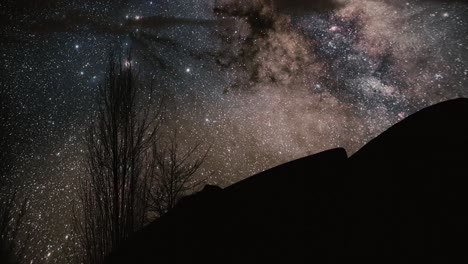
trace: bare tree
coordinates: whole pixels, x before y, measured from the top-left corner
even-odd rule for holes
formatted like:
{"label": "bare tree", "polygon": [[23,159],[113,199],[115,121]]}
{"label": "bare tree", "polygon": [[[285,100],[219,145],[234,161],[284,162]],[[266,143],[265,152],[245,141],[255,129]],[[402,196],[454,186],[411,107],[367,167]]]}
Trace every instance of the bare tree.
{"label": "bare tree", "polygon": [[162,122],[162,104],[154,105],[152,88],[146,91],[137,81],[137,77],[132,68],[131,57],[129,53],[124,59],[111,56],[107,79],[100,89],[97,118],[89,127],[86,136],[86,172],[80,179],[79,206],[74,208],[74,227],[75,235],[81,250],[79,262],[92,264],[104,263],[107,255],[120,246],[123,241],[147,223],[149,213],[155,213],[159,216],[173,208],[179,199],[199,186],[203,181],[196,176],[210,149],[202,150],[199,142],[184,152],[178,146],[177,131],[162,141],[160,129]]}
{"label": "bare tree", "polygon": [[106,256],[134,232],[144,226],[148,209],[148,192],[150,182],[148,164],[148,160],[151,155],[151,149],[158,140],[158,132],[161,122],[161,106],[154,107],[152,88],[147,91],[137,81],[137,77],[132,68],[132,58],[128,53],[123,60],[120,56],[116,61],[115,56],[110,56],[108,74],[105,84],[100,87],[97,120],[89,126],[86,137],[86,173],[80,180],[80,206],[75,208],[74,228],[82,253],[81,263],[103,263]]}
{"label": "bare tree", "polygon": [[165,143],[160,142],[159,146],[154,146],[152,150],[153,156],[150,190],[150,210],[158,216],[161,216],[173,208],[182,197],[195,190],[204,183],[204,179],[198,177],[197,173],[204,162],[211,148],[203,150],[199,142],[184,151],[179,147],[177,130],[171,135]]}
{"label": "bare tree", "polygon": [[15,194],[8,194],[0,193],[1,197],[0,198],[0,263],[13,263],[14,255],[14,244],[11,232],[11,219],[13,218],[14,204]]}
{"label": "bare tree", "polygon": [[17,188],[11,188],[11,185],[0,184],[0,263],[10,264],[19,263],[19,259],[24,253],[26,247],[24,243],[18,243],[20,230],[23,224],[23,221],[26,214],[26,209],[29,199],[25,198],[19,201]]}

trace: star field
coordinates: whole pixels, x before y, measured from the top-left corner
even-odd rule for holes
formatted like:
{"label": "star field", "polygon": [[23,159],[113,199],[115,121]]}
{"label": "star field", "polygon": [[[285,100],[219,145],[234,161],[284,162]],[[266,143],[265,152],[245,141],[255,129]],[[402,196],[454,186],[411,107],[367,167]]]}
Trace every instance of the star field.
{"label": "star field", "polygon": [[201,173],[210,176],[209,183],[225,186],[284,162],[335,147],[345,147],[350,155],[377,135],[415,111],[435,103],[458,97],[468,97],[468,6],[461,1],[342,0],[338,1],[321,1],[303,6],[308,1],[228,0],[95,1],[89,2],[49,0],[36,2],[7,0],[0,3],[0,59],[1,161],[0,176],[18,186],[30,199],[23,237],[29,237],[25,263],[66,263],[75,246],[71,234],[71,211],[76,199],[76,177],[83,172],[83,132],[94,114],[98,84],[104,80],[109,51],[130,48],[133,53],[131,64],[139,70],[142,80],[155,80],[156,94],[167,99],[167,127],[179,129],[181,144],[187,145],[200,141],[213,147]]}

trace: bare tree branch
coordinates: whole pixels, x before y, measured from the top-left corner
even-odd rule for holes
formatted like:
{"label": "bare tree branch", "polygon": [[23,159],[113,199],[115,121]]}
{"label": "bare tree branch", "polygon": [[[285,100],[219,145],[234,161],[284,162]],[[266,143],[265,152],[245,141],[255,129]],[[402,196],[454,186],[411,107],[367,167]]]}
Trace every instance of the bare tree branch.
{"label": "bare tree branch", "polygon": [[20,233],[26,215],[29,198],[27,197],[20,199],[18,189],[9,185],[0,186],[0,263],[10,264],[19,263],[20,257],[24,255],[28,239],[27,238],[20,239]]}
{"label": "bare tree branch", "polygon": [[149,175],[148,158],[151,154],[150,148],[159,140],[159,130],[161,122],[162,110],[161,104],[154,110],[153,103],[152,88],[148,98],[144,99],[141,95],[142,87],[138,85],[136,76],[132,68],[132,58],[129,52],[124,58],[120,57],[116,60],[114,55],[110,56],[107,80],[100,88],[97,120],[89,126],[86,136],[86,145],[87,149],[86,162],[87,172],[80,180],[80,207],[74,208],[74,229],[82,251],[82,263],[103,263],[106,256],[120,245],[123,241],[146,223],[148,207]]}
{"label": "bare tree branch", "polygon": [[205,179],[199,179],[197,173],[202,165],[205,161],[210,149],[202,150],[201,143],[196,143],[186,151],[182,151],[178,144],[178,133],[176,129],[173,134],[167,140],[166,144],[155,145],[152,150],[152,170],[149,196],[150,200],[150,210],[160,216],[172,209],[182,197],[192,192],[205,182]]}

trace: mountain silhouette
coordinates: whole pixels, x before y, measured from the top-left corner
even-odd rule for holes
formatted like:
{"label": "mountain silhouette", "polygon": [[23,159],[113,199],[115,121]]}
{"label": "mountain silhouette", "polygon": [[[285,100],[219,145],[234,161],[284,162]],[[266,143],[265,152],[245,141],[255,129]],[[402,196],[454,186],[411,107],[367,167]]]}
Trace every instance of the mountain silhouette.
{"label": "mountain silhouette", "polygon": [[123,246],[109,256],[108,263],[201,263],[206,262],[229,263],[336,263],[350,260],[354,256],[367,256],[377,263],[407,263],[418,261],[429,263],[446,263],[452,259],[468,259],[465,253],[468,246],[468,159],[468,99],[457,99],[435,105],[418,112],[395,125],[369,143],[348,159],[345,149],[334,149],[287,163],[258,174],[223,189],[209,185],[199,193],[182,199],[174,209],[130,238]]}

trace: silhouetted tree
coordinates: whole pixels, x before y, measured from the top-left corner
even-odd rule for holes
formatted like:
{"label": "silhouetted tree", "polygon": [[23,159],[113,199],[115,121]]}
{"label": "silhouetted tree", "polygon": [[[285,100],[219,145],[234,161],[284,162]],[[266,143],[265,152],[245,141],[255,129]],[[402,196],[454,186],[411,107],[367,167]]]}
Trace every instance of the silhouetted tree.
{"label": "silhouetted tree", "polygon": [[19,263],[19,259],[24,253],[25,247],[26,249],[24,242],[21,246],[18,242],[19,233],[25,216],[28,199],[24,198],[18,205],[18,193],[16,188],[12,188],[10,184],[0,183],[0,263],[10,264]]}
{"label": "silhouetted tree", "polygon": [[89,126],[86,137],[86,153],[87,171],[80,180],[80,206],[75,208],[74,227],[82,252],[81,262],[88,263],[103,263],[106,256],[129,236],[144,225],[147,219],[146,214],[148,210],[148,193],[150,181],[148,166],[148,160],[151,156],[151,149],[158,140],[158,132],[161,122],[161,107],[154,107],[152,88],[147,90],[137,82],[137,77],[132,68],[132,58],[128,53],[124,59],[111,56],[109,63],[108,75],[105,82],[100,88],[97,119]]}
{"label": "silhouetted tree", "polygon": [[182,197],[197,189],[205,181],[198,177],[197,173],[204,162],[210,149],[202,150],[199,142],[184,151],[179,147],[177,136],[177,131],[174,131],[173,135],[169,136],[166,142],[160,141],[158,146],[153,146],[152,166],[150,190],[150,208],[157,216],[161,216],[173,208]]}
{"label": "silhouetted tree", "polygon": [[127,238],[149,221],[148,213],[155,213],[159,216],[165,213],[174,206],[181,197],[189,193],[203,182],[195,177],[196,173],[204,162],[209,150],[202,151],[199,142],[183,153],[177,142],[177,132],[162,141],[160,129],[162,122],[162,104],[154,105],[152,88],[147,90],[140,85],[132,68],[132,58],[128,53],[125,59],[110,57],[108,75],[103,86],[101,86],[96,121],[90,124],[85,138],[86,148],[86,173],[80,179],[79,206],[74,208],[74,227],[75,235],[81,250],[79,262],[86,263],[104,263],[106,256],[118,247]]}

